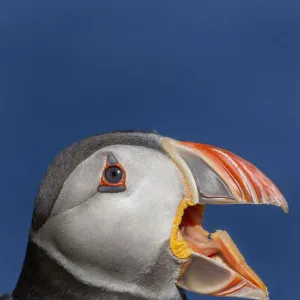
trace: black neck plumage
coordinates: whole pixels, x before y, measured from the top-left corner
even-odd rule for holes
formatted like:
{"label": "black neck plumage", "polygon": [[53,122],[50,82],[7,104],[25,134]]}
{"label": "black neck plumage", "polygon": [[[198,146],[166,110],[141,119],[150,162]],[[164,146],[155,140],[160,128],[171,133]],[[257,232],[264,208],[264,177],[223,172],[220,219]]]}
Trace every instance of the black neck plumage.
{"label": "black neck plumage", "polygon": [[120,299],[132,299],[136,300],[136,298],[129,295],[119,295],[115,293],[110,293],[100,289],[100,288],[91,287],[79,281],[53,260],[41,249],[31,242],[29,242],[23,268],[17,284],[12,296],[12,300],[81,300]]}
{"label": "black neck plumage", "polygon": [[[12,295],[3,299],[16,300],[104,300],[143,300],[139,297],[134,297],[133,295],[125,294],[120,294],[106,291],[102,289],[90,286],[77,280],[74,276],[69,273],[52,259],[41,249],[33,243],[29,242],[25,259],[22,271],[15,289]],[[181,289],[180,292],[183,300],[187,300],[185,293]]]}

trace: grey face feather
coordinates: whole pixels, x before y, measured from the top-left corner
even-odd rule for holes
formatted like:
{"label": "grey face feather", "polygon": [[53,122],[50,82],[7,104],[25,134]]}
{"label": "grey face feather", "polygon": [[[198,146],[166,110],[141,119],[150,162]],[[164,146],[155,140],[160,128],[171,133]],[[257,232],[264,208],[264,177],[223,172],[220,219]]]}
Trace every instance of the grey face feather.
{"label": "grey face feather", "polygon": [[104,147],[117,144],[122,145],[135,145],[155,149],[164,152],[160,142],[160,136],[152,133],[147,133],[127,131],[117,132],[101,134],[89,137],[73,144],[58,154],[49,167],[42,181],[36,198],[35,207],[32,223],[32,230],[37,231],[46,221],[50,215],[55,202],[59,194],[66,179],[79,164],[98,150]]}

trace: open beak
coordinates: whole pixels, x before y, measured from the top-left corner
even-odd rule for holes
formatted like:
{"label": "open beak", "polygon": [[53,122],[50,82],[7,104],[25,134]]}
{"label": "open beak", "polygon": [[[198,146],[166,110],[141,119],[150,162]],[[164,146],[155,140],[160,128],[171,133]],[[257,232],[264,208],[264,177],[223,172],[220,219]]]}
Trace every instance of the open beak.
{"label": "open beak", "polygon": [[186,193],[179,206],[174,222],[170,244],[171,250],[176,257],[185,260],[176,284],[185,289],[198,293],[219,296],[225,296],[264,300],[268,299],[268,292],[266,286],[256,273],[248,266],[244,258],[226,231],[219,230],[213,234],[208,233],[202,226],[202,221],[205,204],[267,204],[279,206],[288,213],[288,204],[276,186],[261,172],[255,166],[230,152],[213,146],[200,144],[179,142],[165,137],[163,143],[164,147],[181,171],[186,183]]}

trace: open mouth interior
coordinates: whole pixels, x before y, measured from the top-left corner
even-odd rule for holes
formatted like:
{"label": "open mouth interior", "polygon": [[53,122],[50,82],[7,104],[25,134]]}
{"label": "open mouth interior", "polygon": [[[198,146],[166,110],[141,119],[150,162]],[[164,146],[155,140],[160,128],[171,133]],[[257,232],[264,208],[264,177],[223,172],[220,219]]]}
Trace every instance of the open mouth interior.
{"label": "open mouth interior", "polygon": [[205,230],[202,226],[203,217],[205,206],[200,204],[188,206],[184,209],[181,221],[179,225],[178,238],[184,240],[189,249],[199,254],[214,260],[222,261],[222,264],[229,268],[267,293],[267,288],[256,273],[248,266],[244,258],[227,232],[219,230],[212,234]]}
{"label": "open mouth interior", "polygon": [[190,206],[185,209],[183,215],[182,220],[179,226],[180,232],[182,237],[185,241],[188,247],[199,254],[201,254],[209,257],[219,252],[220,250],[220,243],[217,241],[212,239],[210,233],[203,228],[202,224],[204,209],[204,205],[199,204],[194,206]]}

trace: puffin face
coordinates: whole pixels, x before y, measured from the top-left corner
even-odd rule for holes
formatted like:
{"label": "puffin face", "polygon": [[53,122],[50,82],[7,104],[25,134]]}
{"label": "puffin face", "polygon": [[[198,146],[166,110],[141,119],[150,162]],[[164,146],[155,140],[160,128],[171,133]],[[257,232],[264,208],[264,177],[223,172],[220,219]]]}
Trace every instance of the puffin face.
{"label": "puffin face", "polygon": [[[287,210],[287,205],[283,197],[273,183],[252,165],[229,152],[212,146],[190,143],[184,143],[154,134],[132,133],[110,133],[91,138],[73,146],[60,154],[48,171],[41,186],[36,204],[31,235],[31,240],[79,280],[93,286],[119,292],[125,292],[154,298],[157,293],[166,299],[175,295],[175,284],[185,289],[200,293],[221,296],[242,297],[252,299],[267,299],[267,289],[261,280],[247,264],[227,232],[219,231],[211,235],[201,227],[205,204],[235,204],[239,203],[266,204],[274,204]],[[49,194],[53,200],[49,205]],[[67,161],[72,161],[73,165],[69,166]]]}
{"label": "puffin face", "polygon": [[[171,259],[172,255],[169,246],[169,242],[173,224],[173,220],[185,189],[183,178],[178,168],[167,155],[159,151],[139,146],[121,145],[112,145],[97,151],[77,166],[65,182],[60,194],[55,202],[51,215],[45,224],[34,237],[37,243],[47,250],[53,257],[64,265],[72,274],[94,286],[101,286],[104,282],[106,287],[110,287],[115,281],[128,283],[126,288],[130,288],[129,283],[139,281],[144,272],[159,272],[154,268],[159,258],[169,254]],[[113,155],[126,176],[122,191],[114,184],[108,185],[110,178],[106,178],[110,168],[108,158]],[[176,265],[170,265],[176,274]],[[107,181],[107,185],[102,185],[103,181]],[[102,187],[107,187],[102,192]]]}

